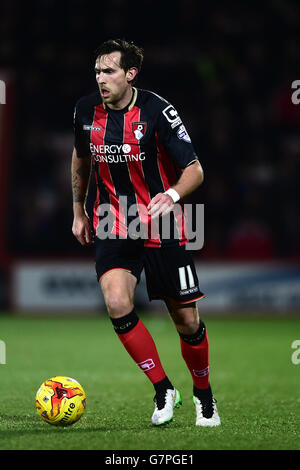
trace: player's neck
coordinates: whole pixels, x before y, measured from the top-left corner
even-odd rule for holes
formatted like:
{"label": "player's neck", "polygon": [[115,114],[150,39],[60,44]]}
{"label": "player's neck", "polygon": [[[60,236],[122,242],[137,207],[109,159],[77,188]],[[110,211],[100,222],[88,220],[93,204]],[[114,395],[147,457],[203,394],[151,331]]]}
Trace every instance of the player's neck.
{"label": "player's neck", "polygon": [[118,102],[109,104],[108,107],[113,110],[121,110],[128,106],[132,100],[133,96],[133,91],[132,86],[129,86],[128,88],[122,97]]}

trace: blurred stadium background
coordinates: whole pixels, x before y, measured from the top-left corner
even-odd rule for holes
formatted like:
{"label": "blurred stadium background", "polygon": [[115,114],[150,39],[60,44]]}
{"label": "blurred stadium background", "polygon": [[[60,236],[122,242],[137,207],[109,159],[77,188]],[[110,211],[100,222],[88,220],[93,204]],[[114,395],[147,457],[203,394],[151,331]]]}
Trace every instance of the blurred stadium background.
{"label": "blurred stadium background", "polygon": [[[72,198],[70,180],[70,167],[73,138],[72,122],[74,105],[78,98],[94,91],[96,86],[93,70],[93,51],[102,41],[112,37],[123,37],[142,46],[145,51],[145,62],[137,85],[166,97],[178,110],[189,131],[205,172],[205,183],[190,199],[205,205],[205,244],[196,257],[201,287],[206,294],[200,309],[213,313],[239,312],[283,314],[300,312],[300,224],[299,211],[300,189],[300,107],[291,102],[291,83],[300,77],[300,54],[299,41],[300,8],[297,1],[286,0],[207,3],[191,0],[154,3],[149,0],[134,2],[115,0],[97,2],[42,0],[38,1],[2,0],[0,7],[0,78],[6,85],[6,103],[0,105],[0,310],[23,313],[62,312],[98,313],[104,311],[103,300],[96,283],[92,249],[83,249],[72,236]],[[160,310],[160,302],[149,305],[142,285],[138,289],[137,304],[144,310]],[[91,187],[90,208],[93,194]]]}

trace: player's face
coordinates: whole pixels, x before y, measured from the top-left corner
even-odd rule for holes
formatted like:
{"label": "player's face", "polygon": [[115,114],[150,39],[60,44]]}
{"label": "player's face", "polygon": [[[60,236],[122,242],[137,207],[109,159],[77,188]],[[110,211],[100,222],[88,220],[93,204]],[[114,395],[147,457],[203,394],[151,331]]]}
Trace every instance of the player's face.
{"label": "player's face", "polygon": [[126,73],[120,66],[121,53],[118,51],[97,58],[95,66],[96,78],[103,102],[113,108],[118,110],[127,105],[131,98],[132,92],[130,83],[131,79],[130,70]]}

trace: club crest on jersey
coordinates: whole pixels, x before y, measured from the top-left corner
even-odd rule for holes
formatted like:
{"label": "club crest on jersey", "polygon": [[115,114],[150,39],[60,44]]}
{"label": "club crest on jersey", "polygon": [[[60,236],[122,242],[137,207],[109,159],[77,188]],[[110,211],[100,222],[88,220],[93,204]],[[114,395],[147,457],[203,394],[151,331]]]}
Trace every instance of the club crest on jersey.
{"label": "club crest on jersey", "polygon": [[146,122],[133,122],[132,125],[132,131],[134,136],[138,141],[142,138],[143,138],[146,132],[147,124]]}

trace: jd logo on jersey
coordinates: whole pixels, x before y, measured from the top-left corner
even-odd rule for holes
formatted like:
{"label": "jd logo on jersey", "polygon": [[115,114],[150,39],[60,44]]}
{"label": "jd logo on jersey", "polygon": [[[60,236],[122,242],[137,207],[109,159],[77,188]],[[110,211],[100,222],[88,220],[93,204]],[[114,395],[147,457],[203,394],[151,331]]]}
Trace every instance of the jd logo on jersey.
{"label": "jd logo on jersey", "polygon": [[147,124],[146,122],[133,122],[132,125],[132,130],[134,137],[138,140],[145,136]]}

